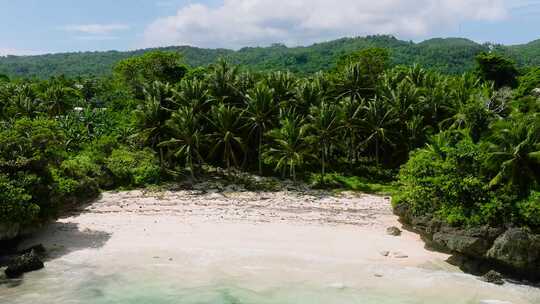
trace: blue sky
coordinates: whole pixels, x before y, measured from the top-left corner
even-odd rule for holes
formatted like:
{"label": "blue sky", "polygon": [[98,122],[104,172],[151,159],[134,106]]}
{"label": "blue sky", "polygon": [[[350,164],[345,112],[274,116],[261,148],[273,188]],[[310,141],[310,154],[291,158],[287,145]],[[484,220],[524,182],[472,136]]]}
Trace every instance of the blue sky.
{"label": "blue sky", "polygon": [[465,37],[481,42],[487,41],[508,44],[524,43],[540,38],[540,0],[303,0],[207,0],[203,1],[167,0],[0,0],[0,55],[11,54],[34,54],[56,52],[100,50],[124,50],[148,47],[185,44],[203,47],[217,47],[236,48],[281,42],[291,45],[301,45],[348,36],[375,34],[393,34],[399,38],[418,41],[433,37]]}

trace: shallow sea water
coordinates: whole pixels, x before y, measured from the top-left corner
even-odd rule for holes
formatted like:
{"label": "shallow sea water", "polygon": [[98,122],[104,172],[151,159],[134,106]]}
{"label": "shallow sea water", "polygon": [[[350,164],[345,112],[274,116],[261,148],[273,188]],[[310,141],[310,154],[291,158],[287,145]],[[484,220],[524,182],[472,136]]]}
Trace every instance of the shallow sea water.
{"label": "shallow sea water", "polygon": [[[21,281],[4,282],[0,284],[0,304],[42,304],[55,303],[78,304],[210,304],[429,304],[504,304],[508,303],[523,304],[540,304],[540,293],[538,289],[526,286],[508,285],[501,287],[478,282],[468,275],[426,271],[414,269],[387,272],[383,278],[369,277],[348,282],[330,282],[314,278],[313,282],[305,281],[285,282],[273,282],[274,278],[269,279],[265,278],[245,280],[241,278],[227,277],[217,274],[215,279],[187,279],[183,282],[181,272],[174,276],[137,270],[120,274],[97,274],[93,268],[84,269],[62,273],[38,272],[28,275]],[[411,274],[426,275],[422,277],[412,277],[407,281],[402,278]]]}

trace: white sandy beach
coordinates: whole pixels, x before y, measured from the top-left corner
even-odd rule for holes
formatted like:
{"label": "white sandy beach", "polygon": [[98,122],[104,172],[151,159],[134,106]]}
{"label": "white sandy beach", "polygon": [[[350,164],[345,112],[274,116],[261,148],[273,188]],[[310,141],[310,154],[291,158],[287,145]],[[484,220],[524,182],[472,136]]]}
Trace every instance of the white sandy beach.
{"label": "white sandy beach", "polygon": [[0,284],[0,303],[277,303],[482,303],[487,300],[503,301],[483,303],[504,303],[527,304],[540,303],[540,290],[529,287],[507,284],[501,287],[482,282],[473,276],[464,274],[445,262],[446,255],[426,250],[418,235],[404,230],[400,237],[386,235],[387,226],[401,226],[391,211],[390,198],[352,193],[334,195],[324,192],[256,192],[238,191],[233,187],[220,191],[203,186],[195,190],[154,192],[134,191],[103,194],[100,199],[47,227],[26,241],[24,245],[44,244],[51,257],[44,270],[27,274],[19,286]]}

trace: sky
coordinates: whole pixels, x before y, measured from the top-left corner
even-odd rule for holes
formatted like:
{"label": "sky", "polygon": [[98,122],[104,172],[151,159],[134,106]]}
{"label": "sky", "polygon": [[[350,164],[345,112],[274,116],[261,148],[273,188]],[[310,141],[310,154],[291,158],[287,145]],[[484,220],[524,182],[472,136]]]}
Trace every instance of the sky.
{"label": "sky", "polygon": [[339,38],[380,34],[390,34],[404,40],[420,41],[435,37],[464,37],[479,42],[490,42],[508,44],[518,44],[540,39],[540,0],[200,0],[0,0],[0,55],[27,55],[79,51],[130,50],[143,48],[176,45],[187,45],[209,48],[226,48],[237,49],[249,46],[265,46],[275,43],[283,43],[289,46],[305,45]]}

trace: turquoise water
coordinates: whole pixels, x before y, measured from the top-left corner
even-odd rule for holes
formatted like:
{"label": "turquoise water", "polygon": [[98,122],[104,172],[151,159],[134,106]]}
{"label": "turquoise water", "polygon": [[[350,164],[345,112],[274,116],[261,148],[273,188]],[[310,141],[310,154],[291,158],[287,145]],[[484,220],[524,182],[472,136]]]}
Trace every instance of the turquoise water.
{"label": "turquoise water", "polygon": [[[271,288],[263,290],[254,290],[226,284],[220,285],[204,286],[196,288],[184,288],[159,284],[153,284],[152,282],[133,284],[126,286],[119,282],[114,281],[99,280],[101,281],[88,282],[76,289],[66,292],[43,294],[35,292],[13,297],[2,303],[68,303],[123,304],[145,304],[149,303],[158,304],[279,304],[344,304],[348,303],[355,304],[413,304],[428,303],[419,295],[418,297],[403,295],[383,293],[378,294],[373,291],[350,288],[318,287],[301,285]],[[456,304],[455,299],[440,299],[435,303],[444,304]],[[463,303],[479,303],[475,298]]]}
{"label": "turquoise water", "polygon": [[[169,280],[156,273],[150,276],[137,273],[118,275],[100,275],[82,272],[78,273],[64,273],[64,276],[72,276],[72,281],[41,274],[34,275],[17,286],[0,285],[0,304],[46,304],[51,303],[84,304],[88,303],[103,304],[429,304],[457,304],[482,303],[487,300],[499,300],[493,303],[538,303],[537,290],[519,286],[509,288],[506,292],[510,295],[503,299],[494,296],[501,291],[494,289],[493,299],[489,297],[490,292],[459,287],[464,289],[449,289],[445,286],[414,284],[408,286],[391,278],[385,279],[385,284],[375,288],[369,281],[373,278],[367,278],[364,286],[347,287],[340,284],[326,285],[299,282],[286,284],[274,283],[256,287],[254,283],[221,281],[206,285],[194,286],[189,282],[184,282],[180,279]],[[83,278],[77,279],[83,273]]]}

